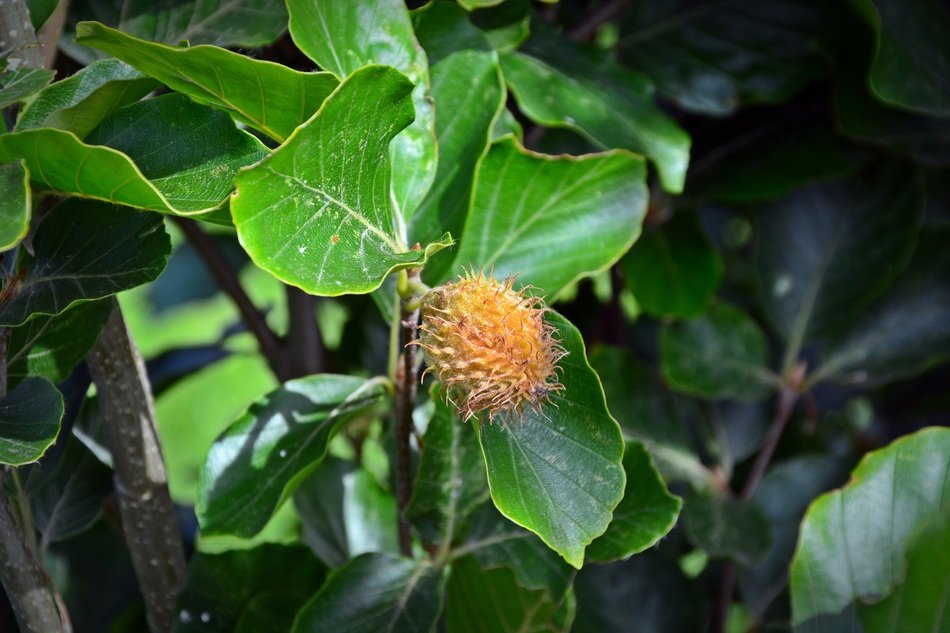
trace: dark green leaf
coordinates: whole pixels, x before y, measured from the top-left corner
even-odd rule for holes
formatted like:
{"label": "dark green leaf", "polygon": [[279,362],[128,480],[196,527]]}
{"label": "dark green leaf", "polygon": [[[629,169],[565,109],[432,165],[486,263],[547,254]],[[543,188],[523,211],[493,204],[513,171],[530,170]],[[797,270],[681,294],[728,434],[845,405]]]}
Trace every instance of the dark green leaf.
{"label": "dark green leaf", "polygon": [[93,346],[112,309],[111,301],[97,301],[79,304],[56,316],[42,316],[30,319],[26,324],[12,329],[8,343],[7,375],[9,384],[13,385],[30,375],[41,376],[54,383],[64,380],[76,365]]}
{"label": "dark green leaf", "polygon": [[686,497],[683,507],[683,518],[687,533],[693,543],[714,558],[729,558],[744,566],[750,566],[762,558],[770,548],[772,538],[770,521],[755,503],[727,497],[707,489],[693,492]]}
{"label": "dark green leaf", "polygon": [[862,607],[860,613],[867,633],[931,633],[947,630],[950,620],[946,607],[950,594],[950,520],[944,516],[934,520],[912,537],[908,545],[905,576],[893,593],[880,603]]}
{"label": "dark green leaf", "polygon": [[381,554],[363,554],[332,573],[321,589],[305,606],[298,615],[293,629],[294,633],[323,633],[329,631],[341,633],[428,633],[433,630],[440,613],[447,574],[425,561],[417,561]]}
{"label": "dark green leaf", "polygon": [[495,633],[505,631],[515,631],[527,633],[566,632],[570,627],[564,628],[556,625],[557,603],[543,590],[529,590],[519,585],[511,570],[504,568],[482,569],[473,557],[465,557],[453,563],[449,580],[445,619],[447,633]]}
{"label": "dark green leaf", "polygon": [[294,494],[294,504],[301,518],[303,540],[328,566],[337,567],[359,554],[374,552],[398,553],[396,503],[392,494],[382,489],[369,472],[349,462],[332,458],[322,462],[301,484]]}
{"label": "dark green leaf", "polygon": [[264,526],[274,511],[300,484],[326,454],[329,441],[342,425],[370,409],[385,398],[385,392],[379,382],[355,377],[324,374],[290,381],[255,404],[220,437],[211,448],[199,479],[199,496],[196,511],[203,534],[232,534],[240,536],[253,536]]}
{"label": "dark green leaf", "polygon": [[320,66],[342,77],[348,76],[367,64],[379,64],[392,66],[407,76],[415,86],[412,100],[415,110],[415,120],[396,137],[391,145],[392,169],[392,194],[396,212],[403,221],[407,221],[431,186],[436,173],[437,157],[432,104],[427,95],[429,90],[428,66],[425,53],[415,38],[407,9],[403,0],[288,0],[290,15],[290,33],[298,47]]}
{"label": "dark green leaf", "polygon": [[227,111],[235,118],[279,141],[286,140],[295,128],[312,116],[339,82],[331,73],[302,73],[272,62],[258,60],[216,47],[204,46],[178,48],[142,40],[95,23],[83,23],[77,26],[77,41],[85,45],[93,46],[116,56],[174,89],[187,95],[197,102]]}
{"label": "dark green leaf", "polygon": [[416,36],[426,51],[430,65],[434,69],[439,62],[453,53],[465,50],[488,52],[492,50],[485,34],[471,24],[467,14],[456,3],[445,0],[436,0],[411,13]]}
{"label": "dark green leaf", "polygon": [[45,552],[48,544],[70,538],[88,529],[101,516],[103,499],[112,491],[112,472],[99,459],[74,436],[67,438],[65,449],[56,461],[48,464],[45,459],[28,471],[25,480],[25,488],[30,500],[30,507],[35,527],[41,533],[40,551]]}
{"label": "dark green leaf", "polygon": [[725,399],[752,400],[765,397],[778,379],[768,369],[768,345],[764,335],[756,323],[742,311],[723,303],[715,303],[704,316],[691,320],[681,321],[665,326],[661,335],[661,365],[664,376],[671,386],[679,391],[712,399]]}
{"label": "dark green leaf", "polygon": [[39,91],[54,78],[54,72],[46,69],[30,68],[22,68],[0,74],[0,109],[24,100]]}
{"label": "dark green leaf", "polygon": [[388,149],[390,140],[412,119],[411,85],[401,73],[383,66],[369,66],[350,75],[328,99],[318,113],[295,132],[287,142],[261,163],[237,175],[237,191],[230,205],[242,244],[258,265],[283,280],[314,294],[333,295],[371,292],[391,271],[420,264],[445,244],[429,244],[425,249],[411,250],[399,241],[398,218],[390,203]]}
{"label": "dark green leaf", "polygon": [[639,234],[646,207],[645,167],[642,159],[623,150],[578,157],[553,157],[528,152],[512,136],[493,144],[479,166],[471,207],[454,265],[455,270],[472,265],[486,269],[493,268],[495,276],[517,275],[520,283],[533,286],[541,294],[553,296],[574,281],[609,267],[627,250]]}
{"label": "dark green leaf", "polygon": [[945,5],[937,0],[921,0],[911,3],[894,0],[858,0],[855,4],[873,26],[876,34],[875,52],[869,75],[870,86],[879,98],[895,106],[939,117],[950,116],[950,79],[947,74],[950,63],[950,44],[945,36],[950,29],[950,13]]}
{"label": "dark green leaf", "polygon": [[238,169],[258,161],[267,154],[266,148],[254,137],[236,128],[233,121],[225,114],[197,104],[180,94],[170,94],[139,102],[121,109],[104,120],[86,139],[91,144],[104,145],[120,151],[133,160],[141,172],[165,197],[173,208],[180,209],[185,213],[199,213],[219,207],[232,190],[232,182]]}
{"label": "dark green leaf", "polygon": [[516,49],[528,39],[531,29],[532,6],[530,0],[506,0],[496,8],[476,11],[471,14],[472,23],[484,32],[485,36],[492,48],[500,52],[508,52]]}
{"label": "dark green leaf", "polygon": [[625,478],[622,466],[623,440],[619,427],[607,410],[600,381],[587,362],[582,339],[577,329],[562,317],[552,312],[546,317],[557,328],[560,342],[569,353],[559,364],[564,391],[556,394],[538,411],[527,409],[523,419],[506,419],[495,424],[479,423],[479,440],[485,458],[492,498],[496,506],[506,517],[536,533],[575,568],[582,567],[585,547],[606,530],[614,509],[622,498]]}
{"label": "dark green leaf", "polygon": [[723,264],[716,249],[703,230],[695,214],[680,211],[668,222],[644,233],[622,261],[625,277],[639,304],[645,311],[659,316],[696,317],[704,312],[722,277]]}
{"label": "dark green leaf", "polygon": [[[319,587],[324,578],[325,568],[303,547],[268,544],[249,550],[236,550],[218,554],[197,553],[190,562],[188,578],[178,600],[178,617],[172,633],[229,633],[234,631],[239,618],[255,604],[255,598],[272,595],[277,590],[288,599],[294,599],[297,605],[302,604],[305,598]],[[261,632],[273,629],[256,629]]]}
{"label": "dark green leaf", "polygon": [[434,412],[425,431],[424,444],[411,502],[406,513],[420,533],[424,544],[441,543],[447,548],[475,509],[488,499],[488,488],[476,434],[471,425],[463,423],[449,406],[433,390]]}
{"label": "dark green leaf", "polygon": [[895,166],[886,166],[843,183],[812,186],[801,190],[761,211],[757,250],[757,261],[764,304],[768,315],[781,333],[790,340],[789,347],[795,353],[803,341],[832,333],[848,323],[893,281],[909,259],[915,242],[923,207],[921,184],[913,172]]}
{"label": "dark green leaf", "polygon": [[37,377],[29,377],[23,381],[0,401],[0,464],[4,464],[17,466],[38,460],[54,442],[60,430],[60,423],[64,412],[63,399],[59,391],[45,379]]}
{"label": "dark green leaf", "polygon": [[691,111],[718,116],[729,114],[742,105],[786,100],[807,83],[824,75],[827,66],[814,47],[815,34],[822,21],[821,5],[805,0],[777,0],[767,3],[750,3],[743,0],[705,0],[693,3],[646,0],[633,6],[621,23],[619,47],[622,59],[652,77],[661,92],[680,106]]}
{"label": "dark green leaf", "polygon": [[34,260],[11,298],[0,306],[0,325],[17,326],[35,316],[59,314],[74,304],[103,298],[155,279],[164,268],[171,247],[160,215],[138,212],[93,201],[75,199],[62,202],[44,218],[33,240]]}
{"label": "dark green leaf", "polygon": [[856,600],[877,601],[888,595],[904,578],[906,569],[905,556],[914,535],[931,520],[950,513],[950,480],[946,475],[950,466],[950,428],[929,428],[897,440],[885,448],[868,454],[852,473],[851,482],[842,489],[824,495],[812,503],[803,521],[797,549],[790,570],[793,624],[799,624],[814,616],[837,613]]}
{"label": "dark green leaf", "polygon": [[623,498],[615,510],[607,531],[590,545],[587,551],[587,561],[606,562],[625,558],[651,547],[671,530],[676,522],[682,503],[681,499],[670,494],[653,465],[650,455],[639,441],[627,441],[623,461],[626,477],[626,487]]}
{"label": "dark green leaf", "polygon": [[98,61],[80,70],[75,74],[44,89],[23,111],[18,119],[16,129],[21,131],[45,126],[70,131],[82,139],[113,111],[140,99],[156,88],[159,84],[118,60],[111,59]]}
{"label": "dark green leaf", "polygon": [[614,348],[599,347],[591,354],[591,363],[601,378],[608,403],[615,418],[619,421],[626,437],[642,441],[648,448],[661,472],[669,479],[684,479],[695,485],[701,485],[709,481],[709,473],[698,456],[688,427],[677,402],[649,367],[637,361],[626,351]]}
{"label": "dark green leaf", "polygon": [[646,155],[655,163],[664,189],[675,193],[682,191],[689,158],[690,139],[688,134],[658,108],[653,99],[653,85],[647,77],[551,36],[536,36],[517,52],[502,56],[502,68],[523,112],[536,122],[548,126],[567,127],[583,134],[604,148],[623,148]]}
{"label": "dark green leaf", "polygon": [[[495,54],[486,52],[462,51],[445,58],[432,68],[432,96],[435,101],[436,123],[435,129],[439,144],[439,166],[434,184],[410,220],[409,229],[409,242],[424,244],[439,238],[446,231],[454,235],[461,235],[469,207],[477,163],[489,148],[492,125],[504,103],[505,92]],[[448,267],[449,257],[434,260],[438,271],[427,269],[426,277],[437,278]]]}
{"label": "dark green leaf", "polygon": [[[253,48],[267,45],[274,41],[287,28],[287,12],[283,3],[272,0],[171,0],[157,4],[151,0],[76,0],[70,4],[69,26],[84,20],[95,20],[135,37],[139,37],[174,45],[184,41],[194,44],[211,44],[223,47]],[[72,58],[88,63],[96,54],[85,47],[73,43],[73,35],[68,29],[60,45]]]}
{"label": "dark green leaf", "polygon": [[950,238],[950,230],[922,231],[914,256],[904,273],[887,293],[861,315],[855,323],[825,349],[824,363],[815,371],[812,381],[827,377],[865,386],[876,385],[912,376],[950,357],[950,254],[946,247]]}
{"label": "dark green leaf", "polygon": [[28,231],[32,210],[31,192],[29,184],[30,177],[24,161],[18,161],[0,164],[0,252],[13,248],[25,237]]}
{"label": "dark green leaf", "polygon": [[288,591],[282,588],[274,591],[258,594],[248,602],[242,611],[234,629],[234,633],[287,633],[291,631],[296,614],[310,596],[294,588]]}

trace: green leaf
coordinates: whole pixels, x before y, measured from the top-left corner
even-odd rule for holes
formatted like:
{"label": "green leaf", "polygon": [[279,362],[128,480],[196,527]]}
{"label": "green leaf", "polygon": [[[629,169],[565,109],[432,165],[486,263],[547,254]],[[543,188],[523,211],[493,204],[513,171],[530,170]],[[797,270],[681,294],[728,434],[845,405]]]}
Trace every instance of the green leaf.
{"label": "green leaf", "polygon": [[[435,130],[439,145],[439,166],[434,184],[410,220],[409,229],[409,242],[424,244],[436,239],[445,232],[461,236],[470,203],[477,163],[488,150],[492,126],[504,104],[505,93],[495,53],[463,51],[448,56],[432,68],[432,96],[435,102],[436,124]],[[436,270],[426,270],[426,276],[433,279],[443,276],[451,259],[444,257],[434,261]]]}
{"label": "green leaf", "polygon": [[797,548],[790,571],[793,624],[797,625],[814,616],[839,613],[852,602],[859,600],[875,602],[887,596],[905,577],[905,556],[914,535],[935,517],[946,516],[950,508],[950,480],[946,476],[950,463],[950,430],[943,428],[929,428],[901,438],[884,448],[866,455],[854,471],[850,483],[842,489],[823,495],[811,504],[802,524]]}
{"label": "green leaf", "polygon": [[547,632],[565,632],[570,629],[558,626],[556,620],[558,603],[542,590],[529,590],[519,585],[513,573],[507,568],[482,569],[473,557],[465,557],[453,563],[448,585],[448,598],[446,604],[445,625],[447,633],[495,633],[500,631]]}
{"label": "green leaf", "polygon": [[683,519],[689,539],[713,558],[729,558],[745,566],[750,566],[762,558],[768,551],[771,544],[771,525],[762,510],[753,502],[730,498],[708,489],[692,492],[686,497],[683,507]]}
{"label": "green leaf", "polygon": [[423,560],[418,561],[382,554],[363,554],[332,573],[318,593],[305,605],[296,618],[293,633],[321,633],[327,631],[342,633],[428,633],[433,630],[441,611],[447,574]]}
{"label": "green leaf", "polygon": [[486,10],[480,10],[471,14],[471,20],[474,25],[483,31],[491,47],[498,52],[507,52],[515,50],[527,40],[531,33],[532,5],[530,0],[506,0],[503,5]]}
{"label": "green leaf", "polygon": [[647,230],[623,259],[622,264],[628,286],[633,291],[638,303],[644,310],[657,316],[698,317],[704,312],[723,275],[723,264],[715,247],[703,230],[696,214],[680,211],[668,222],[652,230]]}
{"label": "green leaf", "polygon": [[95,301],[79,304],[56,316],[41,316],[31,319],[24,325],[11,329],[8,342],[7,375],[9,384],[14,385],[29,375],[40,376],[54,383],[64,380],[93,346],[112,309],[110,301]]}
{"label": "green leaf", "polygon": [[424,544],[442,543],[445,548],[452,543],[472,513],[480,505],[488,499],[487,483],[480,451],[474,429],[461,421],[448,404],[444,402],[435,389],[430,393],[434,404],[434,411],[426,429],[421,457],[411,500],[405,514],[418,530]]}
{"label": "green leaf", "polygon": [[645,166],[642,159],[622,150],[579,157],[553,157],[528,152],[512,136],[493,144],[479,167],[471,206],[453,268],[457,270],[470,265],[494,270],[495,276],[517,275],[519,282],[535,287],[540,295],[554,296],[573,282],[607,268],[619,259],[638,236],[646,208]]}
{"label": "green leaf", "polygon": [[301,51],[322,67],[342,77],[349,76],[365,65],[376,64],[391,66],[406,75],[415,86],[412,96],[416,119],[393,140],[390,150],[392,160],[391,189],[397,215],[404,223],[410,217],[430,188],[436,173],[437,159],[433,109],[428,94],[429,88],[428,65],[425,53],[415,38],[407,9],[403,0],[288,0],[291,36]]}
{"label": "green leaf", "polygon": [[768,343],[763,333],[756,323],[742,311],[725,303],[715,303],[701,318],[671,323],[663,328],[660,339],[662,372],[671,387],[683,392],[711,399],[753,400],[765,397],[778,380],[768,369]]}
{"label": "green leaf", "polygon": [[272,591],[258,594],[250,600],[241,612],[239,619],[234,629],[234,633],[260,633],[264,632],[285,633],[291,631],[296,614],[310,596],[292,590],[289,594],[284,588]]}
{"label": "green leaf", "polygon": [[382,489],[369,472],[347,461],[331,458],[323,461],[300,485],[294,495],[294,504],[301,516],[303,541],[329,566],[338,567],[350,559],[364,553],[375,552],[398,553],[396,501],[392,494]]}
{"label": "green leaf", "polygon": [[867,633],[929,633],[946,630],[950,622],[950,615],[945,611],[950,595],[950,522],[945,515],[932,521],[911,539],[907,549],[906,574],[901,583],[890,596],[881,602],[863,607],[860,612]]}
{"label": "green leaf", "polygon": [[763,301],[768,315],[780,333],[789,339],[789,349],[796,352],[802,341],[829,335],[853,321],[862,309],[890,285],[909,259],[915,242],[923,207],[922,186],[915,173],[899,167],[886,166],[842,183],[806,187],[761,211],[756,256]]}
{"label": "green leaf", "polygon": [[199,479],[199,495],[196,511],[203,534],[232,534],[245,537],[254,535],[264,526],[276,508],[287,499],[326,454],[329,441],[341,426],[369,410],[386,397],[380,383],[356,377],[324,374],[290,381],[253,405],[218,438],[208,454]]}
{"label": "green leaf", "polygon": [[528,409],[522,419],[509,419],[493,425],[483,421],[479,426],[479,440],[485,459],[492,498],[499,511],[514,522],[538,534],[545,543],[577,569],[583,565],[585,547],[606,530],[614,509],[622,498],[625,478],[622,466],[623,442],[619,427],[607,410],[599,379],[587,362],[582,339],[577,329],[561,316],[551,311],[546,318],[558,330],[560,342],[569,353],[559,364],[564,392],[552,395],[539,411]]}
{"label": "green leaf", "polygon": [[8,250],[16,246],[28,233],[32,209],[31,191],[29,184],[30,176],[24,161],[18,161],[0,164],[0,211],[0,252]]}
{"label": "green leaf", "polygon": [[183,93],[199,103],[227,111],[236,119],[282,142],[301,124],[311,116],[340,82],[330,73],[303,73],[272,62],[255,59],[213,46],[175,47],[142,40],[96,23],[82,23],[77,26],[77,41],[88,46],[93,46],[116,56],[175,90]]}
{"label": "green leaf", "polygon": [[492,48],[485,34],[472,24],[468,16],[456,3],[445,0],[436,0],[426,4],[411,13],[416,36],[427,53],[429,63],[432,69],[443,59],[454,53],[466,50],[490,52]]}
{"label": "green leaf", "polygon": [[233,121],[224,114],[197,104],[180,94],[170,94],[136,103],[117,111],[102,122],[87,138],[88,143],[108,146],[122,152],[134,161],[141,172],[165,197],[172,207],[184,213],[201,213],[218,207],[231,192],[234,176],[241,167],[257,162],[267,154],[266,148],[254,137],[236,128]]}
{"label": "green leaf", "polygon": [[810,380],[815,381],[826,377],[863,386],[877,385],[913,376],[932,366],[950,358],[950,286],[946,283],[950,276],[950,255],[946,249],[950,230],[933,230],[922,232],[914,255],[906,270],[891,289],[876,303],[871,305],[840,337],[832,341],[824,350],[824,361]]}
{"label": "green leaf", "polygon": [[[40,552],[45,552],[48,544],[70,538],[88,529],[101,516],[103,500],[113,491],[111,470],[75,437],[69,436],[64,450],[57,460],[50,463],[45,459],[27,472],[25,479],[25,489],[29,497],[31,511],[35,527],[42,536],[39,546]],[[52,456],[53,450],[47,457]]]}
{"label": "green leaf", "polygon": [[0,109],[22,101],[39,91],[53,79],[55,73],[51,70],[35,68],[19,68],[21,69],[0,74]]}
{"label": "green leaf", "polygon": [[73,132],[82,139],[90,132],[110,113],[142,98],[157,87],[158,83],[118,60],[110,59],[95,62],[72,75],[47,87],[24,109],[17,122],[16,129],[20,131],[42,127],[51,127]]}
{"label": "green leaf", "polygon": [[633,7],[621,22],[619,50],[622,60],[646,73],[655,81],[660,92],[683,108],[697,113],[718,116],[728,115],[743,105],[780,102],[789,98],[808,82],[826,75],[827,63],[817,54],[814,42],[823,18],[821,5],[805,0],[776,0],[767,4],[746,2],[742,0],[706,0],[696,3],[673,3],[662,0],[646,0]]}
{"label": "green leaf", "polygon": [[662,112],[653,100],[653,85],[647,77],[552,36],[535,36],[517,52],[501,56],[505,79],[517,98],[520,107],[529,118],[543,125],[569,128],[579,132],[604,148],[623,148],[647,155],[656,166],[664,189],[676,193],[682,191],[689,159],[690,137],[674,121]]}
{"label": "green leaf", "polygon": [[249,550],[239,550],[216,554],[198,553],[190,560],[188,578],[178,600],[178,617],[172,633],[229,633],[233,631],[238,620],[252,605],[256,597],[267,596],[278,590],[298,605],[303,603],[306,597],[319,587],[327,570],[302,546],[285,546],[269,544]]}
{"label": "green leaf", "polygon": [[45,379],[37,377],[28,377],[9,393],[0,400],[0,464],[18,466],[38,460],[53,443],[58,435],[64,410],[63,399],[59,391]]}
{"label": "green leaf", "polygon": [[[945,72],[950,65],[950,45],[945,36],[950,28],[950,16],[945,5],[936,0],[919,1],[910,4],[896,0],[858,0],[854,2],[874,28],[876,37],[874,58],[869,73],[869,85],[878,98],[894,106],[938,117],[950,116],[950,83]],[[907,69],[914,69],[910,75]]]}
{"label": "green leaf", "polygon": [[60,44],[64,51],[78,61],[87,63],[96,57],[95,52],[73,42],[72,28],[78,32],[77,21],[94,20],[113,27],[129,35],[174,45],[184,41],[194,44],[211,44],[222,47],[256,48],[270,44],[284,32],[287,26],[287,13],[283,3],[266,0],[179,0],[157,4],[149,0],[77,0],[71,3],[67,31]]}
{"label": "green leaf", "polygon": [[606,562],[626,558],[653,546],[671,530],[676,522],[682,503],[680,498],[670,494],[653,465],[650,455],[640,442],[630,440],[626,445],[623,462],[626,478],[626,487],[623,498],[615,510],[607,531],[590,545],[587,551],[587,561]]}
{"label": "green leaf", "polygon": [[390,139],[412,119],[411,86],[402,74],[385,66],[368,66],[350,75],[328,99],[318,113],[294,133],[289,140],[265,160],[237,175],[237,191],[230,204],[240,240],[256,264],[283,280],[314,294],[329,295],[371,292],[392,271],[422,264],[428,256],[445,246],[444,242],[429,244],[425,249],[411,250],[399,243],[398,220],[390,204],[388,150]]}
{"label": "green leaf", "polygon": [[26,274],[18,284],[14,295],[0,306],[0,325],[17,326],[38,315],[57,315],[74,304],[103,298],[155,279],[165,266],[170,246],[161,216],[137,212],[96,202],[75,199],[62,202],[43,219],[33,240],[34,259]]}
{"label": "green leaf", "polygon": [[465,10],[470,11],[483,8],[490,7],[501,4],[506,0],[459,0],[459,5],[465,8]]}

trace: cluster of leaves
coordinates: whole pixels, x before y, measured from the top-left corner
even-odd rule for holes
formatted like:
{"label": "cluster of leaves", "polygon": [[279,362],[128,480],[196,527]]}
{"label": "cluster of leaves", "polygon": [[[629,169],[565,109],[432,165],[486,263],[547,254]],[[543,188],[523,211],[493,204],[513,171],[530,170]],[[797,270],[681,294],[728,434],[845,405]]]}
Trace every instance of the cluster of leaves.
{"label": "cluster of leaves", "polygon": [[[8,393],[0,402],[0,461],[10,472],[4,487],[79,630],[143,630],[142,611],[115,514],[102,419],[82,364],[109,316],[116,296],[149,368],[172,498],[181,506],[185,538],[193,547],[174,631],[619,631],[941,630],[950,565],[950,432],[930,426],[947,414],[945,361],[950,357],[950,193],[942,179],[949,164],[948,12],[939,2],[770,0],[618,1],[436,0],[411,9],[401,0],[252,0],[99,3],[72,0],[61,42],[61,64],[83,65],[54,83],[51,70],[18,67],[0,75],[0,103],[8,116],[0,141],[0,239],[4,284],[0,299]],[[432,385],[416,402],[412,498],[398,507],[392,416],[407,272],[434,287],[466,266],[513,275],[556,307],[548,317],[568,355],[560,364],[564,391],[517,423],[464,425]],[[198,259],[231,271],[235,307]],[[399,516],[412,525],[412,556],[398,543]],[[56,4],[30,2],[38,26]],[[322,297],[299,317],[299,291]]]}

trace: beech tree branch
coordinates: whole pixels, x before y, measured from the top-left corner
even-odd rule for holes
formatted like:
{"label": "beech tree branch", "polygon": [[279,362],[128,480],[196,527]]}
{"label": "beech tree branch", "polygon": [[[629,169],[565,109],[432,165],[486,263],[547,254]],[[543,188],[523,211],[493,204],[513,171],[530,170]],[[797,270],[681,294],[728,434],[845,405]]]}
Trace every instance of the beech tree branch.
{"label": "beech tree branch", "polygon": [[113,310],[96,344],[87,357],[90,373],[95,383],[113,462],[115,484],[125,536],[145,604],[149,628],[152,633],[168,633],[174,621],[177,595],[185,580],[185,556],[177,521],[167,485],[167,479],[155,422],[153,401],[143,361],[127,329],[117,302],[112,298]]}
{"label": "beech tree branch", "polygon": [[287,337],[283,347],[286,369],[289,379],[318,373],[324,370],[326,364],[325,350],[315,314],[317,298],[298,288],[285,285],[289,321]]}
{"label": "beech tree branch", "polygon": [[[415,347],[409,344],[416,338],[419,315],[418,298],[412,297],[411,291],[401,291],[398,316],[401,334],[400,341],[401,353],[395,378],[396,398],[394,417],[394,435],[396,456],[395,475],[399,543],[401,553],[407,557],[412,555],[411,538],[411,527],[405,515],[412,496],[412,481],[410,443],[413,423],[412,416],[415,403],[418,379],[415,358]],[[400,280],[404,281],[403,286],[409,288],[418,283],[418,271],[408,274],[400,271]]]}

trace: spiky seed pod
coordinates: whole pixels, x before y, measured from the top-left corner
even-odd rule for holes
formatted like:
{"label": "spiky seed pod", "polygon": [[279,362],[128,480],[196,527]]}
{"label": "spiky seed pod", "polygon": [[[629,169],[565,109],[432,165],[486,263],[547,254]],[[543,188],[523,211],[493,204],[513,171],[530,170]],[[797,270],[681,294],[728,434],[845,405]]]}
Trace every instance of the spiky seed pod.
{"label": "spiky seed pod", "polygon": [[463,419],[468,420],[481,412],[487,412],[489,421],[502,412],[522,415],[526,406],[538,409],[551,393],[564,390],[558,379],[557,362],[568,353],[553,337],[554,328],[543,320],[547,309],[540,298],[525,295],[523,290],[513,290],[513,277],[501,282],[482,272],[472,270],[452,282],[431,290],[422,300],[419,345],[424,351],[428,372],[434,373],[443,385],[448,401],[454,405]]}

